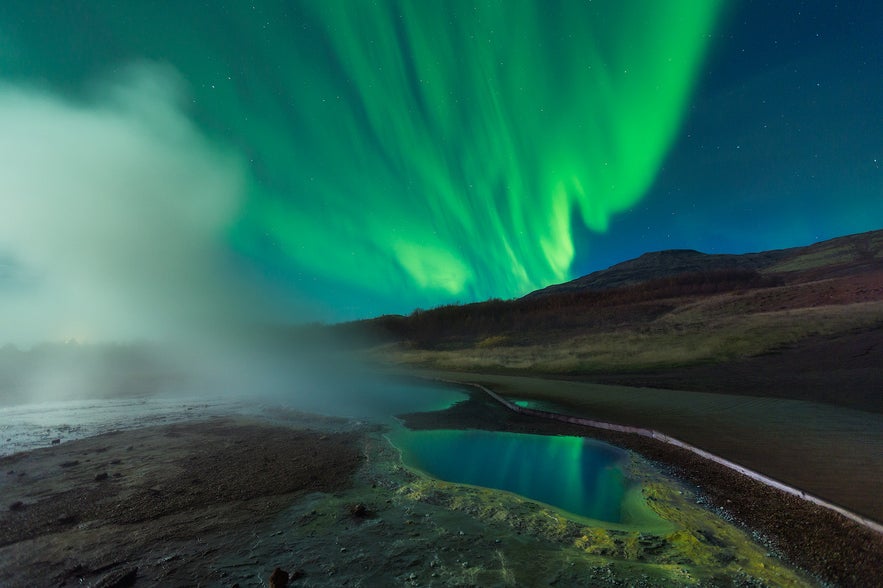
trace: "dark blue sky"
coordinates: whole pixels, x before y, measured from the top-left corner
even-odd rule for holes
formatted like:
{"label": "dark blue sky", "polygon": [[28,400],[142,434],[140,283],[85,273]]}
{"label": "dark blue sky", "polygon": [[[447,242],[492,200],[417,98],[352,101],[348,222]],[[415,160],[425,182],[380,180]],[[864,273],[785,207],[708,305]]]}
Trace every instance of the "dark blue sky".
{"label": "dark blue sky", "polygon": [[802,245],[842,235],[883,228],[883,24],[883,2],[785,2],[754,0],[733,3],[720,25],[681,134],[650,192],[632,211],[615,217],[607,234],[580,232],[581,252],[573,269],[578,274],[600,269],[650,250],[685,248],[718,253],[737,253]]}

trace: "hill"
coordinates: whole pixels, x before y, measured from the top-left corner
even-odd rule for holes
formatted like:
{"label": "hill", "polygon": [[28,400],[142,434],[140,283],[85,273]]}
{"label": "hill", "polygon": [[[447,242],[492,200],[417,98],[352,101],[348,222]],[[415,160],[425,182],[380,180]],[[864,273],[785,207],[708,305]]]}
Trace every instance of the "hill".
{"label": "hill", "polygon": [[337,326],[336,330],[372,334],[372,355],[393,363],[441,369],[535,375],[644,386],[800,398],[883,412],[880,392],[883,388],[883,230],[837,238],[804,247],[740,255],[711,255],[689,250],[653,252],[598,272],[509,301],[497,300],[416,311],[408,316],[388,316]]}
{"label": "hill", "polygon": [[629,260],[562,284],[557,284],[528,294],[526,298],[587,290],[607,290],[690,273],[723,272],[733,270],[748,270],[771,274],[793,274],[792,279],[807,279],[812,272],[815,279],[827,276],[846,275],[880,267],[883,262],[883,230],[838,238],[803,247],[744,254],[708,254],[693,250],[668,250],[646,253],[635,259]]}
{"label": "hill", "polygon": [[529,298],[589,290],[608,290],[691,273],[723,272],[737,270],[757,271],[774,264],[789,257],[794,250],[783,250],[739,255],[735,254],[708,254],[693,250],[666,250],[646,253],[635,259],[629,260],[565,283],[552,285],[529,294],[524,298]]}

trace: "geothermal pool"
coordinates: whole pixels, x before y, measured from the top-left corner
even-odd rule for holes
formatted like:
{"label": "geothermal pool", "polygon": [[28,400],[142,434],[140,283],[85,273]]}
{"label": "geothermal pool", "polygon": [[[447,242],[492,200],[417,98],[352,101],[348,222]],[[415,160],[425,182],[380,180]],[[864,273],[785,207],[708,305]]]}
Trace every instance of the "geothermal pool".
{"label": "geothermal pool", "polygon": [[554,507],[580,517],[615,523],[630,522],[629,508],[625,506],[635,484],[625,476],[622,467],[628,456],[625,451],[601,442],[575,437],[534,435],[474,430],[400,431],[390,434],[390,439],[401,451],[405,464],[442,480],[508,491]]}

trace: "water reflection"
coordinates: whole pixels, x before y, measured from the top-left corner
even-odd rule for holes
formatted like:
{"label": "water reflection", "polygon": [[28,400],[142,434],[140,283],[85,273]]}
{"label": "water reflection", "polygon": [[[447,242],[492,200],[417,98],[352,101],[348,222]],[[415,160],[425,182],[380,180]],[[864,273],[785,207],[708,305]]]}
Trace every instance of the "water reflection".
{"label": "water reflection", "polygon": [[401,449],[406,463],[432,476],[448,481],[505,490],[551,505],[579,516],[617,523],[622,521],[623,503],[630,485],[620,466],[627,455],[624,451],[600,442],[578,437],[547,436],[471,430],[401,431],[391,434],[392,442]]}

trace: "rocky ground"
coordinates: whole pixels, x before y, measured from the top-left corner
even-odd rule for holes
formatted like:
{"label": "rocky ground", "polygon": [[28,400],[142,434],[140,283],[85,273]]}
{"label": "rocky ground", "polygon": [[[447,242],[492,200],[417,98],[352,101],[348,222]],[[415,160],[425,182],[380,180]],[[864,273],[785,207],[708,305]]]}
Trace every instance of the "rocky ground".
{"label": "rocky ground", "polygon": [[[406,468],[377,425],[293,414],[272,423],[233,416],[111,433],[1,458],[0,586],[266,586],[275,567],[288,572],[293,586],[452,586],[609,585],[650,586],[813,585],[816,580],[783,564],[772,547],[764,545],[705,505],[705,496],[634,454],[629,472],[642,484],[645,498],[660,517],[658,524],[638,528],[581,520],[507,493],[438,482]],[[438,425],[454,415],[464,426],[503,422],[479,398],[447,413],[433,413]],[[435,426],[415,416],[406,420],[414,427]]]}
{"label": "rocky ground", "polygon": [[[247,561],[256,537],[254,530],[299,497],[311,493],[336,491],[351,486],[353,473],[363,462],[361,433],[332,421],[317,421],[318,431],[276,427],[241,419],[214,419],[204,422],[179,424],[110,433],[2,458],[0,488],[5,510],[0,513],[0,586],[48,586],[71,585],[124,586],[138,579],[138,585],[184,585],[220,583],[234,573],[214,564],[215,554],[232,553]],[[319,458],[323,467],[314,467]]]}

